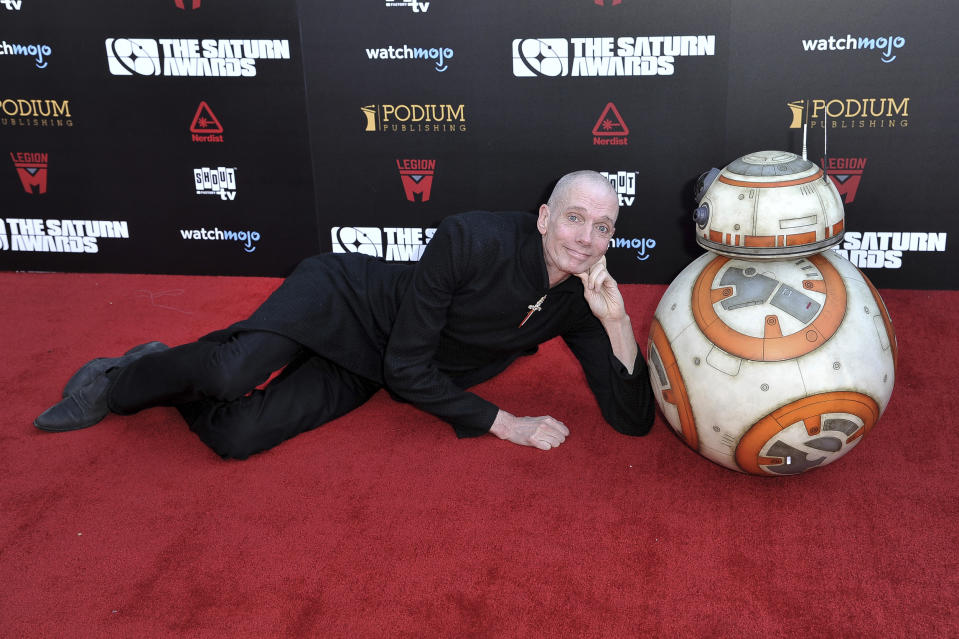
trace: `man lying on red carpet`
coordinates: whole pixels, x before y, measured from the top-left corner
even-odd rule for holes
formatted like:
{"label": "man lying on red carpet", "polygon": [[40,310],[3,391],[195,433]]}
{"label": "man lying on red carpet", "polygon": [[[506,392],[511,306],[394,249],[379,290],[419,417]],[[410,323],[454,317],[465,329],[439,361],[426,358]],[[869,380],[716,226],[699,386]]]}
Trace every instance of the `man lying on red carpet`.
{"label": "man lying on red carpet", "polygon": [[[417,264],[389,263],[357,253],[319,255],[305,259],[248,319],[173,349],[155,341],[136,347],[121,357],[93,359],[68,381],[63,399],[36,418],[34,426],[47,431],[67,431],[93,426],[110,412],[126,415],[160,404],[176,406],[196,434],[220,456],[242,459],[349,412],[384,387],[394,396],[450,423],[460,438],[490,433],[514,443],[547,450],[562,444],[570,430],[552,416],[518,417],[464,389],[495,376],[519,356],[532,353],[540,343],[561,335],[581,364],[605,419],[620,433],[643,436],[651,426],[654,408],[648,378],[617,283],[606,270],[605,256],[618,214],[618,197],[608,181],[595,171],[579,171],[562,177],[536,216],[523,212],[468,212],[443,219]],[[263,389],[256,388],[281,368],[282,372]]]}

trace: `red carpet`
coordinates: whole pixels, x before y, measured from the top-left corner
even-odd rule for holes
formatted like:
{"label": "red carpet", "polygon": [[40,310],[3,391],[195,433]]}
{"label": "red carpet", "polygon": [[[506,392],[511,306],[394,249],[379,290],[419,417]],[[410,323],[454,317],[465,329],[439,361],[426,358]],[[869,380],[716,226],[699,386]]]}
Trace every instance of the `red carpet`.
{"label": "red carpet", "polygon": [[[897,387],[886,413],[864,443],[837,463],[796,478],[769,479],[740,475],[710,463],[683,446],[660,417],[648,438],[625,438],[603,424],[572,356],[554,341],[478,391],[516,414],[554,414],[572,428],[566,444],[549,453],[515,446],[490,437],[458,441],[448,426],[381,393],[355,413],[244,462],[223,462],[197,440],[172,409],[154,409],[126,419],[112,416],[94,428],[64,435],[36,432],[31,419],[59,397],[62,386],[77,367],[94,356],[117,354],[149,338],[180,344],[247,314],[277,283],[277,279],[0,273],[5,366],[0,376],[7,395],[0,439],[0,637],[959,637],[957,566],[959,506],[956,361],[959,356],[959,292],[883,290],[900,341]],[[662,285],[623,287],[642,345]]]}

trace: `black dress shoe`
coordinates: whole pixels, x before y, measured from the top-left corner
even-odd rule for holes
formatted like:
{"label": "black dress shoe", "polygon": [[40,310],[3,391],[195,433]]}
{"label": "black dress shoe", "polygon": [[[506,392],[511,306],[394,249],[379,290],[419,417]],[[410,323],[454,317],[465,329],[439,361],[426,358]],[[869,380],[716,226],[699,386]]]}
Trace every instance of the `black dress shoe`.
{"label": "black dress shoe", "polygon": [[93,378],[91,382],[79,389],[65,399],[46,410],[34,420],[34,424],[37,428],[48,431],[59,432],[81,429],[94,425],[104,418],[109,412],[107,397],[111,381],[106,374],[100,374]]}
{"label": "black dress shoe", "polygon": [[85,386],[97,376],[101,375],[111,368],[125,366],[147,354],[168,349],[169,347],[159,341],[152,341],[135,347],[126,352],[123,356],[111,358],[97,358],[90,361],[79,369],[68,381],[63,391],[62,397],[67,398],[81,388]]}

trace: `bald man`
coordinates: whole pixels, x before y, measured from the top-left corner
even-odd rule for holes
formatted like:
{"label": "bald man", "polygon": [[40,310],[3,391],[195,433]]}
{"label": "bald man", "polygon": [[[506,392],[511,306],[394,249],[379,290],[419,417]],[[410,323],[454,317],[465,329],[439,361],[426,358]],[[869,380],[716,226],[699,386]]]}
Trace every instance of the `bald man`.
{"label": "bald man", "polygon": [[[359,406],[380,388],[451,424],[459,438],[491,434],[517,444],[548,450],[563,444],[570,428],[554,416],[517,416],[465,389],[500,373],[519,356],[533,353],[539,344],[560,335],[580,363],[605,420],[621,434],[646,435],[653,420],[653,403],[645,363],[640,354],[618,285],[606,269],[605,257],[618,215],[618,197],[607,180],[592,170],[563,175],[536,216],[521,212],[470,212],[448,217],[441,223],[417,264],[395,264],[358,254],[324,254],[305,259],[250,318],[175,349],[153,342],[136,347],[121,357],[92,359],[68,381],[63,398],[34,421],[39,429],[64,432],[94,425],[110,412],[126,415],[157,405],[176,406],[199,438],[223,457],[242,459],[327,422]],[[282,372],[263,389],[258,387],[280,368]]]}

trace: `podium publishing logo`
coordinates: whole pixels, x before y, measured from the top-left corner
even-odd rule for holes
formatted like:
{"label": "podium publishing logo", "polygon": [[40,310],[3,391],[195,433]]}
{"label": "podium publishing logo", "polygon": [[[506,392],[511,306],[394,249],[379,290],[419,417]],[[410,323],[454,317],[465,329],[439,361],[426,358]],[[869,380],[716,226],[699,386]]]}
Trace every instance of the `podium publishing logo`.
{"label": "podium publishing logo", "polygon": [[25,192],[29,194],[45,194],[47,190],[48,153],[39,153],[11,152],[10,155]]}
{"label": "podium publishing logo", "polygon": [[830,157],[821,159],[821,165],[826,171],[846,204],[854,202],[868,158],[840,158]]}
{"label": "podium publishing logo", "polygon": [[225,201],[231,201],[235,199],[237,186],[236,175],[236,168],[219,167],[215,168],[203,167],[194,169],[194,182],[197,195],[214,195]]}
{"label": "podium publishing logo", "polygon": [[435,233],[435,228],[388,227],[384,228],[370,227],[331,227],[332,253],[359,253],[391,261],[406,262],[419,261],[428,243]]}
{"label": "podium publishing logo", "polygon": [[216,143],[223,142],[223,128],[219,121],[208,105],[205,101],[201,101],[196,111],[190,127],[193,142],[212,142]]}
{"label": "podium publishing logo", "polygon": [[396,162],[402,182],[407,200],[411,202],[427,202],[430,196],[436,161],[431,159],[397,159]]}
{"label": "podium publishing logo", "polygon": [[464,104],[455,105],[445,104],[383,104],[379,105],[368,105],[361,108],[366,120],[365,132],[426,133],[442,133],[463,132],[467,131],[467,121]]}
{"label": "podium publishing logo", "polygon": [[601,146],[624,146],[628,144],[628,139],[629,129],[613,102],[607,104],[593,128],[593,144]]}
{"label": "podium publishing logo", "polygon": [[182,10],[186,10],[188,1],[191,3],[189,7],[192,11],[200,8],[202,0],[179,0],[175,0],[175,6]]}
{"label": "podium publishing logo", "polygon": [[74,123],[70,110],[70,100],[42,99],[0,99],[0,126],[57,127],[72,127]]}
{"label": "podium publishing logo", "polygon": [[791,115],[789,129],[800,129],[807,123],[810,130],[823,128],[827,123],[830,128],[894,129],[907,127],[909,123],[909,114],[910,98],[880,97],[882,98],[845,98],[798,100],[786,102]]}

